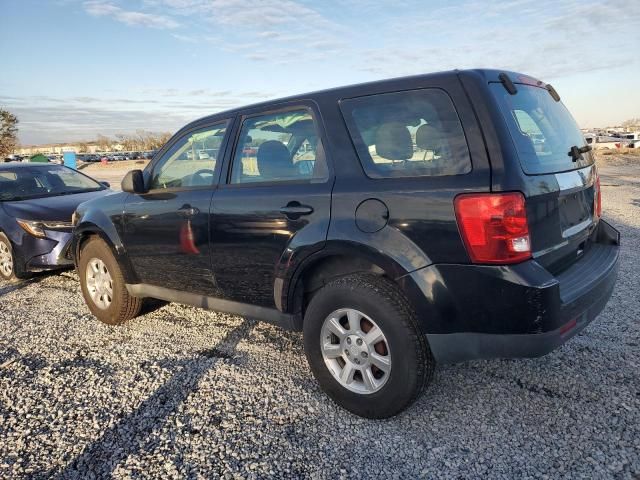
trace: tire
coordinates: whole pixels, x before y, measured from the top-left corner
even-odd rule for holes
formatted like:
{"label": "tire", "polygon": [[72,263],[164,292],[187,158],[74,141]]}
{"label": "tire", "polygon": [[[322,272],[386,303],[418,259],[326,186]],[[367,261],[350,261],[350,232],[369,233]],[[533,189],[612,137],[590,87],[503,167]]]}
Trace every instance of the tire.
{"label": "tire", "polygon": [[[142,298],[134,297],[129,294],[119,265],[108,245],[101,238],[93,236],[81,247],[78,269],[83,297],[92,314],[105,324],[114,325],[119,325],[139,315],[143,300]],[[89,273],[87,268],[92,268],[92,272],[99,272],[98,276]],[[102,299],[96,301],[96,295]],[[107,285],[111,286],[110,290]]]}
{"label": "tire", "polygon": [[[414,402],[432,378],[435,362],[425,337],[419,331],[414,313],[405,297],[390,279],[369,274],[354,274],[337,279],[329,283],[314,295],[307,308],[304,320],[304,346],[309,365],[318,383],[335,403],[358,416],[369,418],[387,418],[398,414]],[[348,373],[347,360],[356,371],[360,367],[360,373],[354,373],[350,384],[339,380],[339,375]],[[336,319],[345,332],[339,336],[333,332],[338,330],[331,318]],[[341,355],[335,358],[326,358],[322,351],[329,352],[328,356]],[[381,330],[383,340],[367,341],[379,336]],[[376,364],[389,370],[378,369]],[[366,333],[372,333],[370,339]]]}
{"label": "tire", "polygon": [[[8,238],[4,233],[0,232],[0,276],[3,280],[13,282],[19,279],[25,279],[29,277],[29,275],[20,261],[16,259],[12,244]],[[5,263],[7,261],[11,262],[9,264]]]}

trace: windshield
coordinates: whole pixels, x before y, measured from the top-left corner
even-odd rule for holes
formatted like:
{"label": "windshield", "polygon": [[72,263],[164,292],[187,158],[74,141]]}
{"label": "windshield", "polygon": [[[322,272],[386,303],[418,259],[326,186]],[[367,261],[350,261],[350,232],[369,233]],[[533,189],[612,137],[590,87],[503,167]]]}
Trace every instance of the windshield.
{"label": "windshield", "polygon": [[571,170],[593,164],[593,157],[591,153],[585,153],[575,163],[570,153],[572,147],[584,147],[587,143],[576,122],[563,104],[554,100],[547,89],[516,83],[518,91],[515,95],[510,95],[501,83],[491,83],[490,87],[506,121],[518,153],[523,170],[528,174],[543,174]]}
{"label": "windshield", "polygon": [[24,167],[15,168],[0,168],[0,201],[13,201],[72,194],[101,190],[105,187],[92,179],[71,169],[61,166],[42,166]]}

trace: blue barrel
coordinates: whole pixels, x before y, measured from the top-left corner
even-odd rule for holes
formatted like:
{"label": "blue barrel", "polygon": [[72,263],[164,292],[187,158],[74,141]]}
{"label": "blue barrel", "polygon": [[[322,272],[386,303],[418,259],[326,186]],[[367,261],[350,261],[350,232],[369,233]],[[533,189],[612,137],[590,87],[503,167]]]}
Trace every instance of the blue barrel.
{"label": "blue barrel", "polygon": [[77,169],[77,165],[76,154],[75,152],[63,152],[63,155],[64,165],[70,168]]}

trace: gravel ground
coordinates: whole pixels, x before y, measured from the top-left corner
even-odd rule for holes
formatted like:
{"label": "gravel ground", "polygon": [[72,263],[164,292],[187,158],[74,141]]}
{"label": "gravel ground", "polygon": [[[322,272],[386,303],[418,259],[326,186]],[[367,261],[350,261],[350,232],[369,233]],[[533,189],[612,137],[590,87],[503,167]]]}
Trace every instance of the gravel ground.
{"label": "gravel ground", "polygon": [[614,296],[602,314],[583,333],[558,350],[540,359],[483,361],[439,367],[431,387],[412,408],[396,418],[383,421],[362,420],[336,407],[316,386],[305,361],[300,333],[285,333],[267,324],[174,304],[149,306],[147,313],[124,327],[108,327],[97,322],[85,308],[74,272],[45,276],[18,285],[0,284],[0,478],[88,478],[112,476],[116,478],[265,478],[358,478],[377,477],[400,478],[640,478],[640,330],[637,322],[640,303],[640,168],[628,165],[602,167],[605,215],[623,232],[621,272]]}

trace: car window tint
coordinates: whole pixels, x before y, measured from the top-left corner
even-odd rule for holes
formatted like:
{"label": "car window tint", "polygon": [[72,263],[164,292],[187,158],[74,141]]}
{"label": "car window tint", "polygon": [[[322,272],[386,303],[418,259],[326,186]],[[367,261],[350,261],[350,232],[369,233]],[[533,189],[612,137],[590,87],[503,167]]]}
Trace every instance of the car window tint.
{"label": "car window tint", "polygon": [[104,187],[92,179],[74,170],[61,166],[22,167],[13,171],[0,171],[0,200],[9,200],[13,198],[19,198],[23,199],[100,190]]}
{"label": "car window tint", "polygon": [[234,161],[232,169],[231,183],[240,183],[311,180],[320,181],[327,179],[327,170],[322,147],[312,113],[307,108],[303,109],[251,117],[244,121],[234,156]]}
{"label": "car window tint", "polygon": [[228,126],[228,121],[214,126],[209,127],[187,134],[176,142],[153,169],[150,185],[150,189],[185,188],[194,188],[212,185],[217,162],[219,158],[221,146]]}
{"label": "car window tint", "polygon": [[95,188],[95,184],[85,177],[70,169],[60,168],[55,170],[47,172],[48,175],[36,178],[44,185],[50,184],[57,185],[63,185],[72,189]]}
{"label": "car window tint", "polygon": [[569,153],[573,147],[583,147],[587,142],[573,117],[563,104],[554,100],[547,88],[517,83],[517,92],[514,96],[507,92],[502,83],[490,83],[490,88],[506,122],[523,169],[528,174],[544,174],[571,170],[588,166],[594,162],[593,154],[587,153],[574,160]]}
{"label": "car window tint", "polygon": [[450,98],[444,91],[437,89],[423,89],[382,94],[343,100],[341,106],[348,128],[364,170],[369,177],[379,178],[456,175],[471,172],[471,161],[465,136],[458,115]]}

